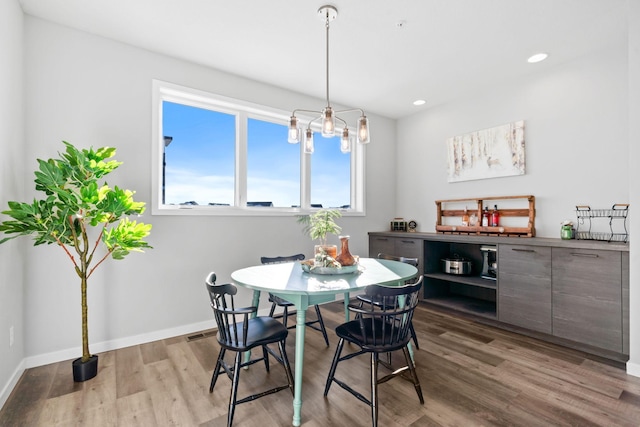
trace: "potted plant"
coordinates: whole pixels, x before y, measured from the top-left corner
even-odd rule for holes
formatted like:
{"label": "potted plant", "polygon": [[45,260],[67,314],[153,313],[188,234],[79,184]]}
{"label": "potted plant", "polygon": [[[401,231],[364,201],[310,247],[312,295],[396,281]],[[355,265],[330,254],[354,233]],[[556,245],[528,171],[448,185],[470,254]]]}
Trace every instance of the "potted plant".
{"label": "potted plant", "polygon": [[309,236],[313,240],[319,240],[320,244],[315,246],[314,253],[316,256],[319,254],[324,257],[330,257],[335,260],[337,256],[337,245],[327,245],[327,235],[332,234],[339,235],[341,228],[334,220],[342,216],[339,210],[331,209],[322,209],[312,214],[298,217],[298,222],[304,224],[303,232]]}
{"label": "potted plant", "polygon": [[82,357],[72,361],[74,381],[84,381],[94,377],[97,373],[98,356],[89,352],[87,300],[87,280],[109,256],[116,260],[122,259],[132,251],[143,252],[143,248],[152,248],[143,239],[150,234],[151,225],[129,220],[127,216],[142,214],[145,209],[145,203],[133,201],[133,191],[112,187],[99,181],[122,163],[111,159],[116,153],[115,148],[105,147],[97,149],[78,149],[68,142],[63,141],[67,150],[56,159],[43,160],[37,159],[40,169],[35,171],[35,189],[45,193],[44,198],[28,203],[8,201],[9,210],[1,212],[13,218],[0,223],[0,230],[7,236],[0,240],[0,244],[22,235],[33,235],[34,245],[55,244],[63,249],[80,280],[82,325]]}

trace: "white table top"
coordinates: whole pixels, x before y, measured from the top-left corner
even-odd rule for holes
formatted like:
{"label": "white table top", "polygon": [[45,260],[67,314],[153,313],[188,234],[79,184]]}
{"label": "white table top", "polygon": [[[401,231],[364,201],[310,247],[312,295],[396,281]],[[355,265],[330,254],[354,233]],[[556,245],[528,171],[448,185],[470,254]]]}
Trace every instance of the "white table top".
{"label": "white table top", "polygon": [[354,291],[373,284],[390,285],[399,285],[416,276],[418,271],[416,267],[405,263],[390,260],[367,258],[360,258],[358,271],[354,273],[337,275],[323,275],[303,272],[299,262],[292,262],[277,264],[268,264],[249,267],[235,271],[231,275],[232,280],[240,285],[254,290],[274,292],[281,294],[334,294]]}

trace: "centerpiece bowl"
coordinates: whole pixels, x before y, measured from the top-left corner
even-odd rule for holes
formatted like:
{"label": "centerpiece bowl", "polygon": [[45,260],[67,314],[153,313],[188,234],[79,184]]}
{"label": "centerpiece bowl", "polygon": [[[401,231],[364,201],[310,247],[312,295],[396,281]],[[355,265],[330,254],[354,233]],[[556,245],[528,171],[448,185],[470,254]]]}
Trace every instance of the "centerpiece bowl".
{"label": "centerpiece bowl", "polygon": [[325,275],[334,275],[351,274],[356,273],[359,269],[359,264],[356,262],[355,264],[348,266],[338,266],[340,265],[328,266],[318,265],[312,260],[300,261],[300,263],[302,268],[304,272],[312,274]]}

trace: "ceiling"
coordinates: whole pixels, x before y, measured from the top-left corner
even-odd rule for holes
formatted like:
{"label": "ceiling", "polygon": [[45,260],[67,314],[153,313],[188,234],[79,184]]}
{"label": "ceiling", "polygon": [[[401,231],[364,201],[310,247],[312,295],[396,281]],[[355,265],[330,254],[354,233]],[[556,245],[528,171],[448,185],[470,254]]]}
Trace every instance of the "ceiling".
{"label": "ceiling", "polygon": [[[332,4],[338,8],[338,17],[330,26],[330,98],[332,102],[393,118],[400,118],[519,76],[541,71],[611,44],[626,42],[628,0],[338,0],[330,3],[324,0],[101,0],[19,0],[26,14],[115,40],[319,98],[325,98],[325,33],[323,21],[316,12],[323,4]],[[528,64],[525,59],[541,50],[551,55],[542,63]],[[411,105],[416,98],[428,101],[422,108]],[[298,108],[322,108],[304,105]]]}

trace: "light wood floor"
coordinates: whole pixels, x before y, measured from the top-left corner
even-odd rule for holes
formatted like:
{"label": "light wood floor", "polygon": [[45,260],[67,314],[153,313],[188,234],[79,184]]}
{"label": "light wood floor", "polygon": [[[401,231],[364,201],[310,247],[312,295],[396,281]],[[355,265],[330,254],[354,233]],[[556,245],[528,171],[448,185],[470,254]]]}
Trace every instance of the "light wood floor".
{"label": "light wood floor", "polygon": [[[380,426],[640,426],[640,379],[626,375],[624,371],[589,358],[585,354],[451,316],[419,306],[414,321],[421,348],[416,353],[416,363],[426,403],[421,406],[411,384],[398,378],[380,386]],[[72,382],[70,362],[62,362],[27,370],[0,413],[0,426],[225,426],[230,383],[226,376],[221,377],[213,394],[209,394],[208,387],[218,349],[214,335],[190,341],[185,337],[178,337],[100,354],[100,369],[97,377],[84,383]],[[370,426],[370,408],[334,384],[327,398],[323,397],[324,384],[337,341],[333,329],[343,318],[342,304],[323,305],[323,314],[329,330],[331,346],[327,349],[319,332],[307,329],[302,426]],[[292,395],[286,390],[237,407],[234,425],[267,427],[292,425]],[[274,362],[268,375],[260,364],[240,374],[240,395],[286,381],[281,367]],[[364,356],[340,363],[337,374],[364,393],[368,393],[368,358]],[[288,341],[288,355],[293,363],[294,330]]]}

